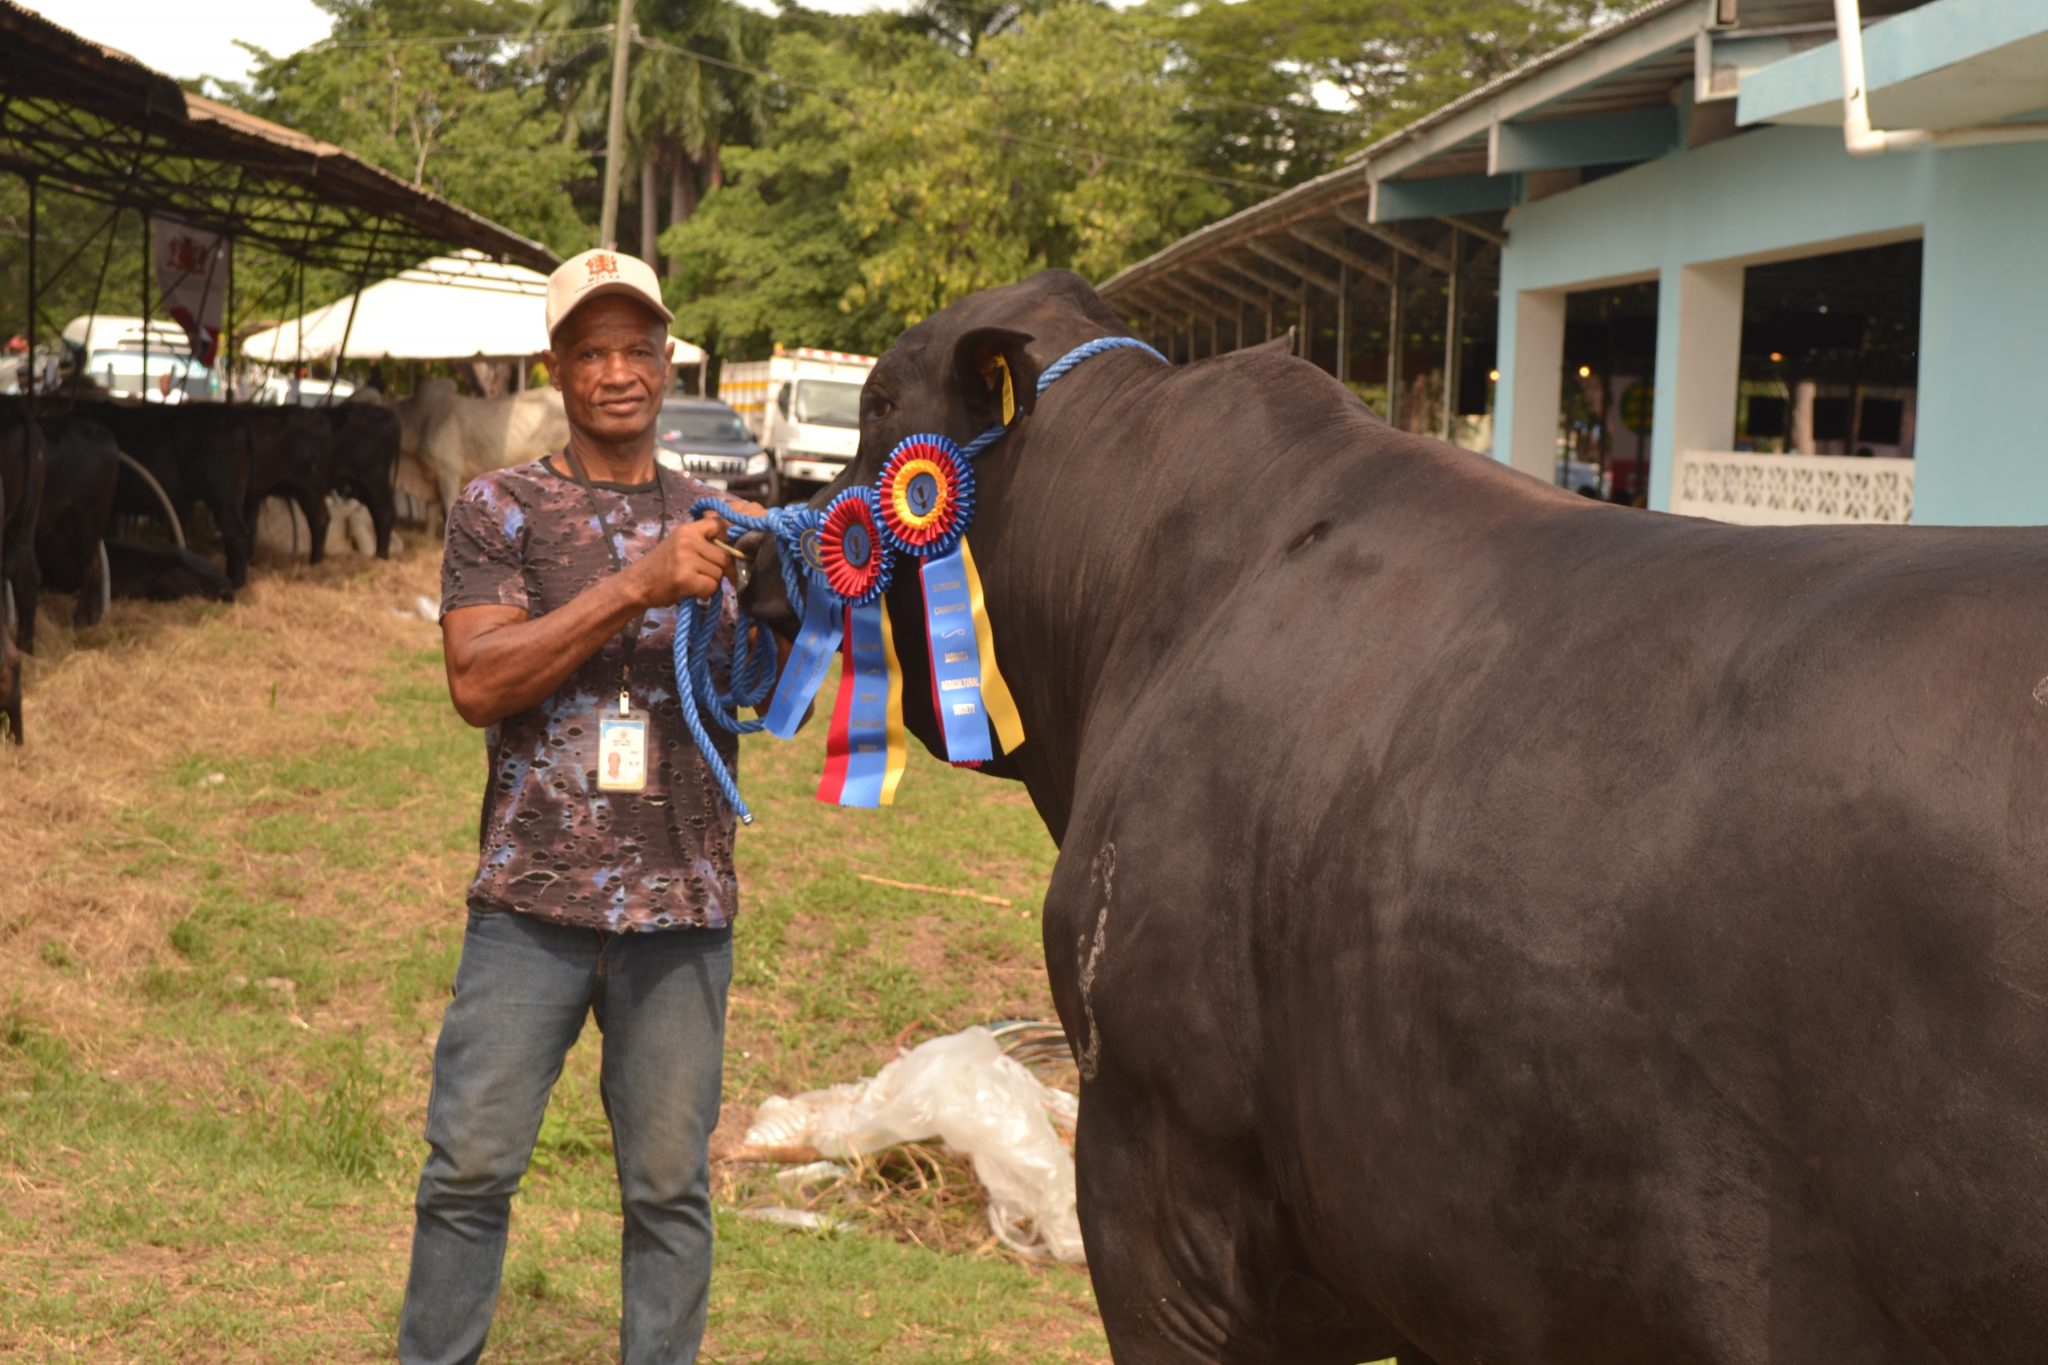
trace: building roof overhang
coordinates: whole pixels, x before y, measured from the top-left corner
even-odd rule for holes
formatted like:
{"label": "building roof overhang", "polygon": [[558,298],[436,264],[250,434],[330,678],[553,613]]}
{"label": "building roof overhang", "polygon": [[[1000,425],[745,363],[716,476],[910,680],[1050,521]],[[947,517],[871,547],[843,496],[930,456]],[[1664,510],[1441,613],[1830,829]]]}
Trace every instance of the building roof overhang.
{"label": "building roof overhang", "polygon": [[[1191,295],[1226,313],[1232,302],[1217,289],[1200,287],[1201,271],[1291,256],[1293,288],[1327,279],[1340,257],[1319,242],[1361,254],[1385,270],[1394,253],[1431,264],[1409,248],[1435,240],[1440,258],[1448,233],[1470,233],[1498,246],[1509,231],[1507,212],[1518,204],[1571,188],[1591,171],[1649,160],[1737,132],[1738,98],[1790,66],[1811,78],[1798,89],[1810,95],[1834,45],[1833,0],[1652,0],[1624,16],[1510,72],[1380,140],[1335,170],[1201,229],[1104,281],[1102,291],[1115,305],[1142,304],[1157,319],[1196,316]],[[2003,0],[1862,0],[1867,18],[1961,5],[2039,10]],[[1907,14],[1869,29],[1874,67],[1885,29],[1912,19],[1900,32],[1901,48],[1926,21]],[[1832,92],[1834,121],[1840,121],[1839,66]]]}
{"label": "building roof overhang", "polygon": [[[1872,121],[1876,126],[1944,130],[1976,124],[1991,124],[2048,111],[2048,5],[2010,0],[1933,0],[1919,8],[1870,25],[1862,36]],[[1743,81],[1738,98],[1737,123],[1744,126],[1767,123],[1834,127],[1843,123],[1841,44],[1830,40],[1758,70]]]}

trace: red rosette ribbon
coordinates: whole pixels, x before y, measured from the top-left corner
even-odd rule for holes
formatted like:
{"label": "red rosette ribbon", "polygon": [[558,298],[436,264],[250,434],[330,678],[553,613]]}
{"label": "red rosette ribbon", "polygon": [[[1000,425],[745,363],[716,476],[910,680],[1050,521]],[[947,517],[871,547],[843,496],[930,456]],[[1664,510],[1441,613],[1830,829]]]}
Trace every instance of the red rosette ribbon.
{"label": "red rosette ribbon", "polygon": [[818,540],[818,554],[829,590],[851,606],[865,606],[878,600],[890,585],[892,556],[883,532],[877,495],[873,487],[861,486],[846,489],[827,507]]}
{"label": "red rosette ribbon", "polygon": [[973,471],[957,445],[944,435],[914,435],[900,442],[886,459],[875,486],[881,522],[893,549],[916,558],[936,558],[951,552],[971,523],[974,499]]}

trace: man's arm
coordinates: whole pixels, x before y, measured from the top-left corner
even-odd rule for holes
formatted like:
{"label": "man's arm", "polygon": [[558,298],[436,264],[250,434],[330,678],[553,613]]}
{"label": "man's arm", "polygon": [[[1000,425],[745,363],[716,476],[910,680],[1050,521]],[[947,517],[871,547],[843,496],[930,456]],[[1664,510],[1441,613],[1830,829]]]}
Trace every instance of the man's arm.
{"label": "man's arm", "polygon": [[559,609],[534,619],[517,606],[481,605],[451,610],[442,621],[446,670],[455,710],[470,724],[481,727],[539,705],[640,612],[717,592],[732,560],[713,542],[724,536],[725,524],[713,515],[678,525],[660,544],[616,574],[599,581]]}

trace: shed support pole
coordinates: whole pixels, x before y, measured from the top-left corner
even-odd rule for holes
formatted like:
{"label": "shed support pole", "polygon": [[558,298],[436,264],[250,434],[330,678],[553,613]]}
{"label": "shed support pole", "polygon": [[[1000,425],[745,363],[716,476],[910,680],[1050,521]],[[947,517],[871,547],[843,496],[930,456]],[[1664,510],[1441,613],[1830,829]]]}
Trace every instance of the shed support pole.
{"label": "shed support pole", "polygon": [[1402,339],[1402,258],[1399,252],[1390,253],[1389,278],[1389,305],[1387,334],[1386,385],[1387,390],[1385,418],[1389,426],[1401,427]]}
{"label": "shed support pole", "polygon": [[36,351],[39,307],[37,270],[38,218],[38,179],[32,176],[28,179],[27,306],[26,338],[28,347],[27,363],[29,377],[27,391],[33,394],[36,383]]}
{"label": "shed support pole", "polygon": [[1298,300],[1297,323],[1299,330],[1299,355],[1313,363],[1313,336],[1310,325],[1310,304],[1311,292],[1309,286],[1305,280],[1299,289]]}
{"label": "shed support pole", "polygon": [[152,248],[150,214],[145,210],[140,213],[142,244],[141,282],[142,354],[139,400],[146,402],[149,385],[149,366],[150,342]]}
{"label": "shed support pole", "polygon": [[1347,383],[1349,378],[1349,318],[1350,266],[1340,261],[1338,268],[1339,288],[1336,299],[1336,352],[1334,375],[1339,383]]}
{"label": "shed support pole", "polygon": [[225,242],[225,299],[222,334],[219,339],[216,363],[223,380],[223,400],[232,404],[236,399],[237,370],[235,363],[236,278],[235,274],[236,238],[228,237]]}
{"label": "shed support pole", "polygon": [[1460,285],[1459,273],[1461,234],[1453,230],[1449,245],[1450,267],[1446,282],[1446,319],[1445,348],[1440,435],[1446,442],[1452,438],[1458,402],[1459,357]]}
{"label": "shed support pole", "polygon": [[[118,239],[118,218],[120,211],[118,207],[106,222],[107,241],[102,260],[102,266],[96,282],[91,305],[88,314],[88,335],[97,322],[99,306],[114,252]],[[91,363],[89,354],[86,363]],[[108,374],[111,380],[111,367]]]}
{"label": "shed support pole", "polygon": [[323,407],[332,405],[352,334],[353,323],[361,293],[367,285],[367,265],[364,273],[357,276],[355,293],[351,295],[348,314],[345,323],[343,337],[331,369],[328,389],[321,403]]}
{"label": "shed support pole", "polygon": [[1220,353],[1220,322],[1216,315],[1212,314],[1210,318],[1210,336],[1211,348],[1210,353],[1211,359]]}

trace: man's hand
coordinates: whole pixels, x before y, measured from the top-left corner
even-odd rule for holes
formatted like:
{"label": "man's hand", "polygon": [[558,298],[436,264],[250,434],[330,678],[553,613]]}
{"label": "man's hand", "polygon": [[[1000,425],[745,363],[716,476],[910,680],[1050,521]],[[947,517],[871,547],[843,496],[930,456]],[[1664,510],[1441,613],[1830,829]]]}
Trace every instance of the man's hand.
{"label": "man's hand", "polygon": [[628,567],[635,602],[646,608],[673,605],[687,598],[706,598],[717,592],[734,561],[722,547],[728,524],[715,515],[707,515],[674,528],[659,544]]}

